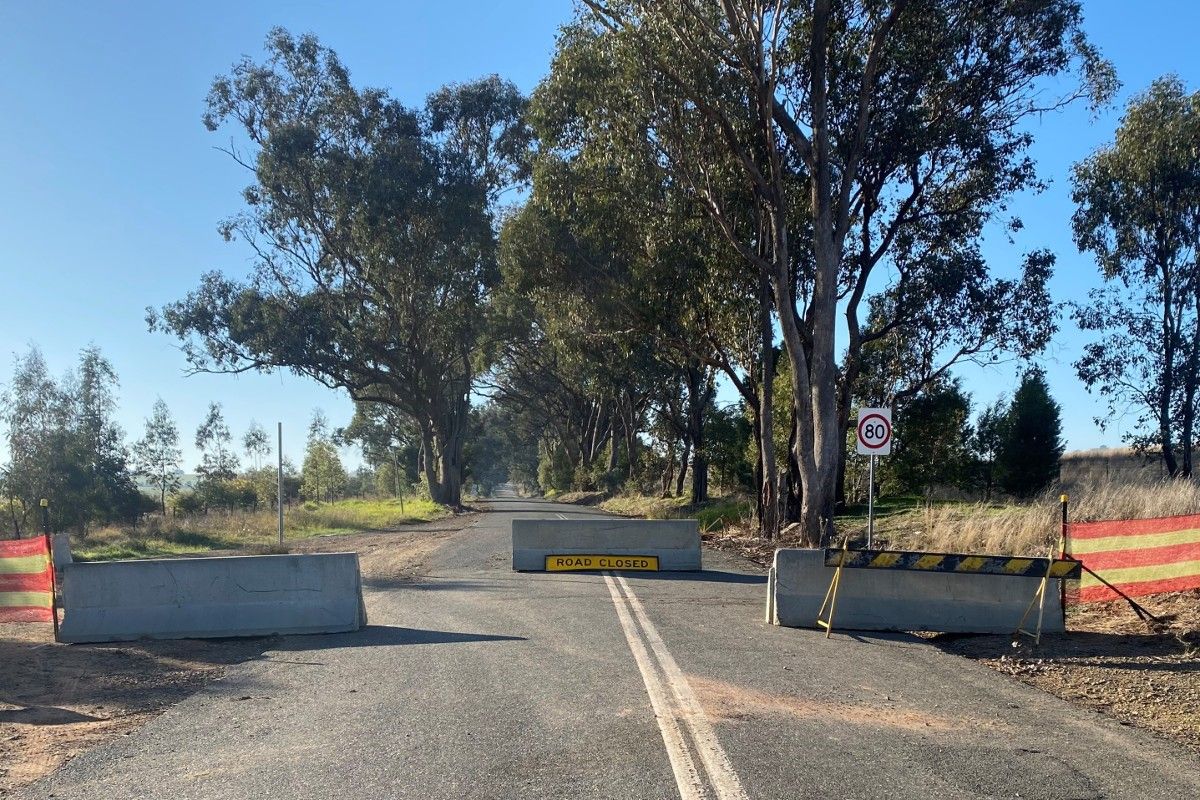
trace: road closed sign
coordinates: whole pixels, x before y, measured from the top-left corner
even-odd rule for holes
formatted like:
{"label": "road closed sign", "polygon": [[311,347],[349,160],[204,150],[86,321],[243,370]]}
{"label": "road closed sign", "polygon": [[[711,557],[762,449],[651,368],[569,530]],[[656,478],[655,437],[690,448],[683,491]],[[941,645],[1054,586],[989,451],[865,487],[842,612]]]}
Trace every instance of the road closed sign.
{"label": "road closed sign", "polygon": [[885,455],[890,454],[892,442],[892,417],[890,408],[864,408],[859,411],[857,427],[857,453],[869,455]]}
{"label": "road closed sign", "polygon": [[659,571],[659,560],[657,556],[593,555],[570,554],[572,555],[546,555],[545,560],[545,571],[588,571],[611,570]]}

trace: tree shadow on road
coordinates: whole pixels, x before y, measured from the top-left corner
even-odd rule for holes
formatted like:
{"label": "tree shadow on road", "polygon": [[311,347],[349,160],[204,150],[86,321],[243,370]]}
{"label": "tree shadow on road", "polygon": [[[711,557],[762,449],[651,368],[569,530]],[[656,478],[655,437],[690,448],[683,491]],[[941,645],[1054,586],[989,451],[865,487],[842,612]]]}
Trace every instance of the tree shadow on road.
{"label": "tree shadow on road", "polygon": [[691,572],[673,572],[669,571],[651,572],[634,572],[620,573],[629,578],[669,581],[694,582],[708,582],[742,584],[767,584],[767,576],[759,574],[749,574],[716,570],[703,570]]}
{"label": "tree shadow on road", "polygon": [[382,625],[369,625],[356,632],[307,636],[280,637],[276,649],[282,651],[304,651],[339,648],[395,646],[422,644],[444,644],[501,641],[526,641],[526,637],[492,634],[431,630]]}

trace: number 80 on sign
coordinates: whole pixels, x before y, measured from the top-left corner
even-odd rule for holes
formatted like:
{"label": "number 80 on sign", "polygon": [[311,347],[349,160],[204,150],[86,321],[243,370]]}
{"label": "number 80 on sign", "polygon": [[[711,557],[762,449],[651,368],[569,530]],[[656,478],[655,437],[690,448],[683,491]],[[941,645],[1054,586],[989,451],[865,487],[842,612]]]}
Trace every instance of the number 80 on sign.
{"label": "number 80 on sign", "polygon": [[857,453],[868,455],[885,455],[890,454],[892,441],[892,421],[890,408],[864,408],[859,411],[857,428]]}

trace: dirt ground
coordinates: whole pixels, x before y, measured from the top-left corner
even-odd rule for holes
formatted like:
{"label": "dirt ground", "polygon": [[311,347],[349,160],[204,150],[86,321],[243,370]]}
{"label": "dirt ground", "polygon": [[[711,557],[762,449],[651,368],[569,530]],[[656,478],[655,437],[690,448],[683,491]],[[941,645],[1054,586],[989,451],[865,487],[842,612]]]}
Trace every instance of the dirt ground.
{"label": "dirt ground", "polygon": [[[1158,623],[1142,621],[1124,601],[1068,607],[1067,634],[1045,635],[1037,648],[1023,636],[1015,648],[1011,636],[920,634],[942,650],[977,660],[998,671],[1078,705],[1112,716],[1124,724],[1140,727],[1200,752],[1200,591],[1139,598],[1138,602],[1162,621]],[[743,556],[765,567],[770,566],[777,543],[766,543],[735,530],[704,534],[704,544]]]}
{"label": "dirt ground", "polygon": [[227,665],[259,657],[270,641],[263,639],[121,643],[110,645],[55,645],[49,624],[4,624],[0,626],[0,674],[4,675],[0,695],[0,797],[48,772],[77,753],[114,736],[127,734],[221,675]]}
{"label": "dirt ground", "polygon": [[[41,777],[82,751],[115,736],[127,735],[160,713],[224,675],[226,667],[261,657],[278,642],[274,637],[240,639],[156,641],[92,645],[67,645],[54,643],[50,624],[0,624],[0,798]],[[475,516],[468,514],[393,531],[306,539],[289,548],[294,552],[358,551],[364,581],[410,579],[422,571],[422,562],[449,536],[471,523]]]}

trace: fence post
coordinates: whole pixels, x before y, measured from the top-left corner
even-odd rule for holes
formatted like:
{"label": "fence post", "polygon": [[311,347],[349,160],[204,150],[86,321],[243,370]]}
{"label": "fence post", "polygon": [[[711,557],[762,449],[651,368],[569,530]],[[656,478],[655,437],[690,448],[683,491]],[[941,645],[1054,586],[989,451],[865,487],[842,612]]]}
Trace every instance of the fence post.
{"label": "fence post", "polygon": [[[1061,509],[1060,558],[1065,559],[1069,550],[1068,535],[1069,537],[1068,514],[1069,496],[1064,492],[1060,497]],[[1060,579],[1060,606],[1063,616],[1064,628],[1065,630],[1065,615],[1067,602],[1066,579]]]}
{"label": "fence post", "polygon": [[53,550],[53,544],[50,523],[48,498],[41,498],[40,503],[42,518],[43,535],[49,561],[49,566],[51,590],[51,604],[54,642],[59,641],[59,628],[56,577]]}

